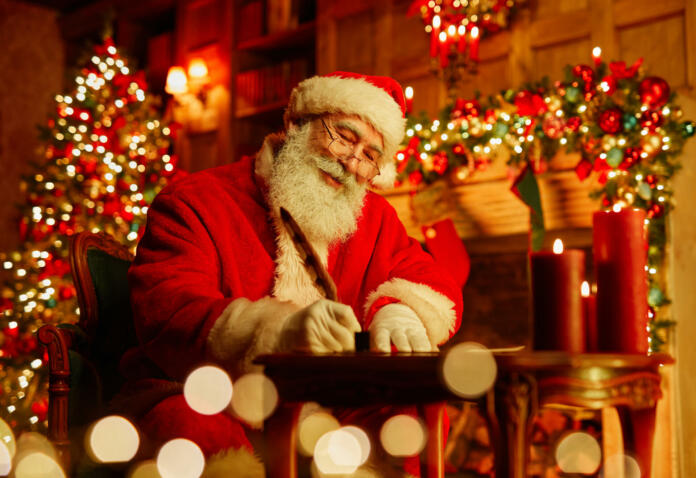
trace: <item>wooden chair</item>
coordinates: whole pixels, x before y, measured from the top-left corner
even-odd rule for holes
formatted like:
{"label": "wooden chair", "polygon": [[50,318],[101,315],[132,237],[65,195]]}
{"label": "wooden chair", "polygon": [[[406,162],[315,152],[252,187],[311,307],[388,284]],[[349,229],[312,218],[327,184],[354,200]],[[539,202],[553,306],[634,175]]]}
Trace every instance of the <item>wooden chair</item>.
{"label": "wooden chair", "polygon": [[48,434],[56,449],[62,465],[68,474],[73,470],[81,454],[76,431],[83,431],[92,421],[100,416],[104,406],[120,388],[123,381],[118,370],[119,361],[124,352],[137,343],[130,305],[127,272],[133,257],[126,247],[117,242],[109,234],[84,232],[73,236],[70,251],[70,263],[80,310],[80,318],[78,324],[45,325],[38,330],[38,340],[47,347],[49,359],[49,379]]}

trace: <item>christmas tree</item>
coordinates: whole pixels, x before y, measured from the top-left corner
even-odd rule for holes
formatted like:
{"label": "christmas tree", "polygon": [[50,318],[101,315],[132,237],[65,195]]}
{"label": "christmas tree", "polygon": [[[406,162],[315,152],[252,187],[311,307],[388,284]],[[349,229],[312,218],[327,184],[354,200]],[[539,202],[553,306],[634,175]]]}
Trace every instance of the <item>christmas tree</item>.
{"label": "christmas tree", "polygon": [[20,236],[23,242],[19,250],[0,254],[4,283],[0,300],[0,415],[16,430],[43,429],[47,410],[45,361],[34,334],[42,324],[77,323],[79,314],[67,256],[70,236],[81,231],[105,231],[133,249],[143,231],[148,205],[176,172],[176,157],[169,154],[173,125],[166,125],[159,112],[157,99],[147,94],[143,71],[132,72],[125,57],[121,57],[111,39],[94,48],[91,57],[76,75],[68,93],[55,95],[55,112],[43,129],[43,157],[32,164],[36,172],[22,181]]}

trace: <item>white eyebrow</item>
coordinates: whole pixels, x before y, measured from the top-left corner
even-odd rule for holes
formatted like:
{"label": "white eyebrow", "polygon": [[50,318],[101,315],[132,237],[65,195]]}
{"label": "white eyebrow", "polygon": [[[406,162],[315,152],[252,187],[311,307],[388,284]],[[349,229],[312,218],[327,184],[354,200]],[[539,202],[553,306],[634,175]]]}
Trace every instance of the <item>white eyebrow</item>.
{"label": "white eyebrow", "polygon": [[[358,138],[362,140],[363,136],[359,130],[352,124],[348,122],[344,121],[337,121],[336,124],[338,126],[349,130],[355,134]],[[374,143],[369,143],[367,146],[371,149],[375,150],[380,156],[384,154],[382,149]]]}

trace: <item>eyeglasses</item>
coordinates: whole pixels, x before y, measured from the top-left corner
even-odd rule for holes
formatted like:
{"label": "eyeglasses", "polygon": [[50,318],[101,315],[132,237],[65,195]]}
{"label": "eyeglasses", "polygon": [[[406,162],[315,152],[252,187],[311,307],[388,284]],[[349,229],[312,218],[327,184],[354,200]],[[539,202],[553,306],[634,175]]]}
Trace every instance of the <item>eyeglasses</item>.
{"label": "eyeglasses", "polygon": [[357,146],[352,144],[348,144],[340,138],[333,135],[322,118],[319,118],[331,141],[328,146],[329,150],[341,164],[346,165],[351,157],[355,157],[358,162],[356,173],[359,176],[364,178],[369,181],[379,174],[380,170],[374,158],[370,157],[370,153],[363,149],[358,157],[355,153]]}

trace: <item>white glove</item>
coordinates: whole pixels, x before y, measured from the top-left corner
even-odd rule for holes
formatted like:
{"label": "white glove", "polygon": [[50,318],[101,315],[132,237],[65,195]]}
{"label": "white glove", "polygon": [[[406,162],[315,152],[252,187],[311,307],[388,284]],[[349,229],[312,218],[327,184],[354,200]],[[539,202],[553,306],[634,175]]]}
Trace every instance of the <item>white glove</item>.
{"label": "white glove", "polygon": [[362,330],[351,307],[331,300],[321,299],[293,314],[286,320],[281,331],[278,347],[279,351],[302,351],[316,353],[351,351],[355,349],[354,333]]}
{"label": "white glove", "polygon": [[369,327],[370,334],[371,350],[388,353],[391,351],[390,343],[394,344],[399,352],[426,352],[438,349],[432,347],[428,338],[426,330],[420,319],[412,309],[404,304],[395,303],[386,305],[377,311]]}

